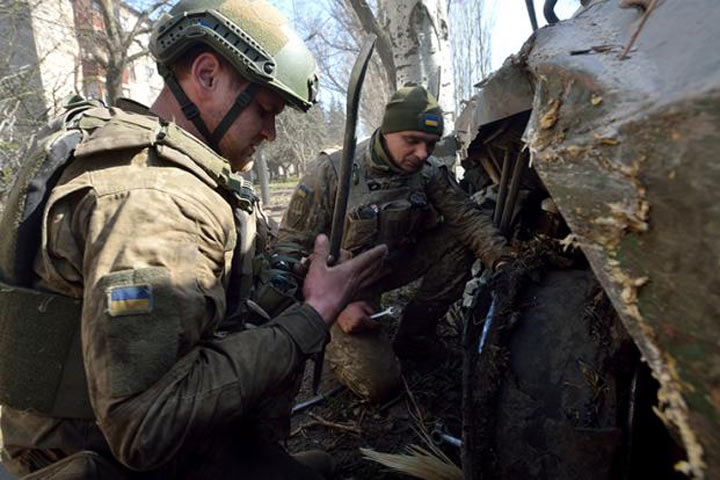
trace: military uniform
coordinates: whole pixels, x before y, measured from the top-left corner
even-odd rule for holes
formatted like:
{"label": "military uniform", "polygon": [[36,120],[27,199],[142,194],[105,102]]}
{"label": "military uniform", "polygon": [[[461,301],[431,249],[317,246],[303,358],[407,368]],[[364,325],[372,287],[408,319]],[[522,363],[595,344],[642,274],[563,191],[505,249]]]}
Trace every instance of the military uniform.
{"label": "military uniform", "polygon": [[[381,132],[376,131],[371,138],[357,146],[342,247],[356,253],[381,243],[388,244],[389,254],[384,264],[385,274],[372,299],[377,305],[380,293],[406,284],[418,278],[423,278],[418,292],[404,310],[400,333],[408,335],[428,333],[454,300],[458,298],[468,277],[473,254],[492,267],[506,252],[505,241],[494,229],[490,218],[480,211],[455,182],[445,167],[431,156],[418,172],[407,173],[397,168],[389,158],[382,141]],[[335,325],[332,329],[332,340],[328,347],[327,358],[336,374],[360,395],[372,399],[382,399],[396,391],[400,382],[400,370],[389,344],[380,331],[348,335]],[[338,179],[341,151],[330,154],[321,154],[298,184],[280,226],[278,242],[299,244],[309,251],[316,234],[330,232]]]}
{"label": "military uniform", "polygon": [[[324,321],[309,305],[293,305],[261,328],[245,329],[242,321],[246,311],[244,299],[253,296],[258,254],[265,250],[255,233],[264,226],[254,203],[241,194],[242,181],[229,172],[226,161],[177,126],[154,117],[127,113],[119,109],[93,108],[78,116],[73,125],[83,136],[47,201],[41,223],[41,243],[35,257],[32,291],[57,293],[49,298],[79,299],[77,325],[82,346],[72,345],[81,361],[79,372],[67,361],[57,391],[40,392],[50,399],[46,412],[24,409],[22,395],[11,400],[2,411],[3,463],[19,476],[62,460],[36,478],[318,478],[276,445],[287,432],[292,393],[306,357],[319,351],[328,332]],[[45,312],[53,323],[69,320],[53,314],[53,301],[45,301]],[[35,338],[35,342],[51,345],[54,339]],[[14,288],[5,284],[3,292],[12,296]],[[13,318],[3,318],[1,324],[10,325]]]}

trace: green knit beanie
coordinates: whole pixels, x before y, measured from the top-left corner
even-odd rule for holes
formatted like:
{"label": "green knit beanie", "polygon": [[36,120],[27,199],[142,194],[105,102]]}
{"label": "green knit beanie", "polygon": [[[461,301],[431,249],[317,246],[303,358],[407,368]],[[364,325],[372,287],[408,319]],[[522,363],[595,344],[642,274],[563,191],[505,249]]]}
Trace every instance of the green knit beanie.
{"label": "green knit beanie", "polygon": [[413,87],[403,87],[394,93],[386,107],[380,130],[383,134],[402,131],[419,131],[442,136],[443,132],[443,112],[436,99],[423,87],[415,86]]}

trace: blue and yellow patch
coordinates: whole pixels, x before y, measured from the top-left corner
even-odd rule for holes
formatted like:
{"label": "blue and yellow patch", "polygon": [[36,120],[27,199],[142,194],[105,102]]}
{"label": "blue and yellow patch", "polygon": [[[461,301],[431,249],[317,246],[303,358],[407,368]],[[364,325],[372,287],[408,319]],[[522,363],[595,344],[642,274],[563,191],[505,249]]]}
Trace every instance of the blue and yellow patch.
{"label": "blue and yellow patch", "polygon": [[440,124],[440,117],[436,115],[427,114],[426,116],[425,114],[424,125],[427,127],[438,127]]}
{"label": "blue and yellow patch", "polygon": [[151,285],[146,284],[140,285],[120,286],[110,288],[108,292],[108,309],[110,316],[118,316],[142,314],[151,312],[153,308],[153,298]]}
{"label": "blue and yellow patch", "polygon": [[302,184],[298,184],[296,190],[297,194],[301,197],[304,198],[310,196],[312,193],[312,189]]}

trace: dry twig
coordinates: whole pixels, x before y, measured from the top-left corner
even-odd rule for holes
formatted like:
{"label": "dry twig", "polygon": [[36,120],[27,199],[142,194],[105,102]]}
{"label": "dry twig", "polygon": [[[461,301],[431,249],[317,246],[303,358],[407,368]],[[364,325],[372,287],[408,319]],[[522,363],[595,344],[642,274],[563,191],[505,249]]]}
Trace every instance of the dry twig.
{"label": "dry twig", "polygon": [[432,480],[460,480],[464,477],[462,470],[449,459],[433,442],[423,422],[422,413],[404,377],[402,377],[407,394],[407,405],[409,413],[415,424],[413,428],[430,450],[416,445],[407,446],[404,454],[390,454],[378,452],[371,449],[360,448],[361,453],[368,459],[381,464],[394,470],[416,478]]}
{"label": "dry twig", "polygon": [[631,37],[629,42],[619,57],[620,61],[628,58],[628,54],[635,42],[647,19],[654,8],[658,0],[651,0],[651,1],[644,14],[636,30]]}
{"label": "dry twig", "polygon": [[315,426],[322,426],[346,431],[360,435],[362,430],[357,426],[338,423],[329,421],[312,413],[307,414],[314,420],[306,423],[299,426],[289,434],[289,437],[293,437],[307,428]]}
{"label": "dry twig", "polygon": [[350,432],[360,435],[362,430],[356,425],[351,425],[345,424],[329,421],[318,415],[313,413],[307,414],[318,424],[326,427],[333,428]]}

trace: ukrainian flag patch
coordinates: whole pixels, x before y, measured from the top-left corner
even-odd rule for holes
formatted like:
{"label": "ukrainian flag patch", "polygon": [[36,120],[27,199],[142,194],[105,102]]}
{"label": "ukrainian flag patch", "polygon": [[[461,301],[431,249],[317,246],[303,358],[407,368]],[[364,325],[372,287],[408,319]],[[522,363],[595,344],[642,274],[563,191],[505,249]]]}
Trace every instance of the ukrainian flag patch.
{"label": "ukrainian flag patch", "polygon": [[424,124],[428,127],[438,127],[440,123],[440,117],[436,115],[431,115],[429,114],[425,116]]}
{"label": "ukrainian flag patch", "polygon": [[312,189],[302,184],[298,184],[296,189],[297,193],[300,197],[304,198],[312,194]]}
{"label": "ukrainian flag patch", "polygon": [[151,285],[147,284],[140,285],[120,286],[110,288],[108,292],[108,309],[110,317],[141,314],[152,312],[153,307],[153,298]]}

